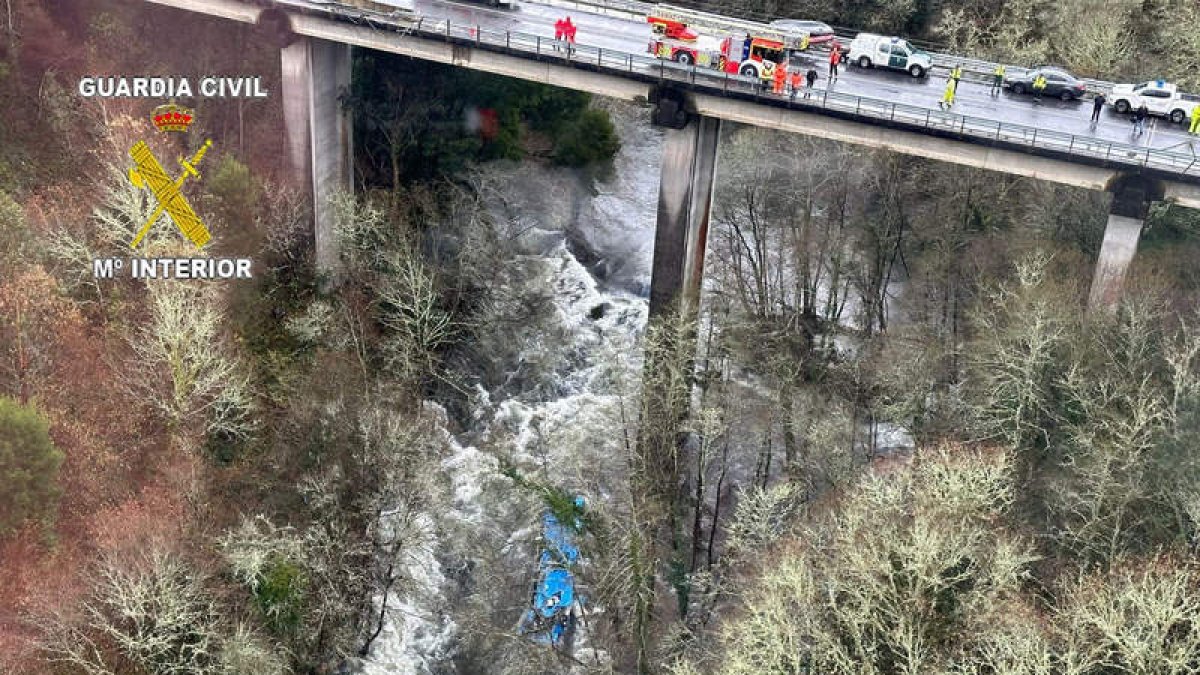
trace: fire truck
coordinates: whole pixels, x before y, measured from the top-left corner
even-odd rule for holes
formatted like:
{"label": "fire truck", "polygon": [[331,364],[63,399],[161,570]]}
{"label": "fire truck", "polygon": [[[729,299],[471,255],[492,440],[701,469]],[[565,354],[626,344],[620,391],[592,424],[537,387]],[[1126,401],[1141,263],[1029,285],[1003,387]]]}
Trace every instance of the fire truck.
{"label": "fire truck", "polygon": [[722,72],[769,79],[773,78],[775,69],[780,63],[786,69],[787,51],[782,41],[760,36],[751,36],[741,39],[730,36],[718,41],[704,35],[695,41],[673,40],[665,37],[652,39],[647,50],[660,58],[672,60],[684,65],[696,65],[703,68],[710,68]]}
{"label": "fire truck", "polygon": [[[647,18],[655,35],[648,45],[648,52],[660,58],[734,74],[772,79],[779,64],[785,69],[790,53],[809,48],[808,35],[784,34],[763,25],[659,4]],[[707,34],[698,36],[693,27],[702,27]]]}

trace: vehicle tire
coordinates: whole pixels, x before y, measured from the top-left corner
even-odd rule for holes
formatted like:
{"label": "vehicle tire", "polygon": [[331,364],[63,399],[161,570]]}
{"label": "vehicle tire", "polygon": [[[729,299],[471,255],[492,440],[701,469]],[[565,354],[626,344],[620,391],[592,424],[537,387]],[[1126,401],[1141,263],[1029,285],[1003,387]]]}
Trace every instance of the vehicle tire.
{"label": "vehicle tire", "polygon": [[1065,91],[1061,92],[1059,97],[1061,101],[1068,102],[1074,100],[1074,97],[1070,91],[1063,90]]}
{"label": "vehicle tire", "polygon": [[864,69],[868,69],[872,67],[872,63],[869,57],[865,56],[861,56],[857,62],[858,66]]}
{"label": "vehicle tire", "polygon": [[692,55],[688,52],[684,51],[680,51],[675,54],[674,60],[682,65],[690,65],[694,63],[694,59]]}
{"label": "vehicle tire", "polygon": [[1024,84],[1020,82],[1017,82],[1012,85],[1011,89],[1014,94],[1020,95],[1025,93],[1026,89]]}
{"label": "vehicle tire", "polygon": [[1178,124],[1182,124],[1187,116],[1182,109],[1175,109],[1170,114],[1170,119],[1172,123]]}
{"label": "vehicle tire", "polygon": [[919,65],[914,64],[907,69],[912,78],[920,78],[924,76],[925,72],[923,68]]}
{"label": "vehicle tire", "polygon": [[756,69],[751,65],[744,65],[739,71],[741,75],[746,76],[757,76],[758,74]]}
{"label": "vehicle tire", "polygon": [[1125,114],[1129,112],[1131,108],[1130,103],[1127,101],[1122,99],[1115,102],[1114,104],[1114,108],[1116,112],[1121,114]]}

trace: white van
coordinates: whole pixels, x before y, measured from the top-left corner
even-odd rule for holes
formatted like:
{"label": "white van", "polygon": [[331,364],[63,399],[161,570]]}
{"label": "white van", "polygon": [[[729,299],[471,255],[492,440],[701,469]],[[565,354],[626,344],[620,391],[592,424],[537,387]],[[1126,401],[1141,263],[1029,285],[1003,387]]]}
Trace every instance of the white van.
{"label": "white van", "polygon": [[914,79],[926,76],[931,68],[931,58],[929,54],[916,48],[901,38],[865,33],[859,33],[850,44],[848,58],[851,63],[863,68],[877,67],[907,71]]}

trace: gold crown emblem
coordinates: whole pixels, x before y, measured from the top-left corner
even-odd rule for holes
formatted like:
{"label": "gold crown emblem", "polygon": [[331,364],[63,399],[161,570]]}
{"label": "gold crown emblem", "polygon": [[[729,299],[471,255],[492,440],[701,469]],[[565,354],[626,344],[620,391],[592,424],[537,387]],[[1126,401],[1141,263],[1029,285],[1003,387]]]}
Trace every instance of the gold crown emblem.
{"label": "gold crown emblem", "polygon": [[155,108],[151,116],[153,123],[159,131],[186,132],[194,119],[193,110],[179,106],[177,106],[173,101]]}

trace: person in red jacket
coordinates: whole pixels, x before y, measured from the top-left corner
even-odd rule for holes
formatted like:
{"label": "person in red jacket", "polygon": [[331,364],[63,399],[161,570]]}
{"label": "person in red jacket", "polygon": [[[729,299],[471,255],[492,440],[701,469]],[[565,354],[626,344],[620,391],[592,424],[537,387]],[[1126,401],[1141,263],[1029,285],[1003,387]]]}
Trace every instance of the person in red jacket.
{"label": "person in red jacket", "polygon": [[783,94],[786,81],[786,67],[781,63],[777,63],[773,73],[773,93],[778,94]]}
{"label": "person in red jacket", "polygon": [[840,47],[836,41],[831,46],[829,77],[832,80],[836,80],[838,76],[838,65],[841,59],[841,54]]}

